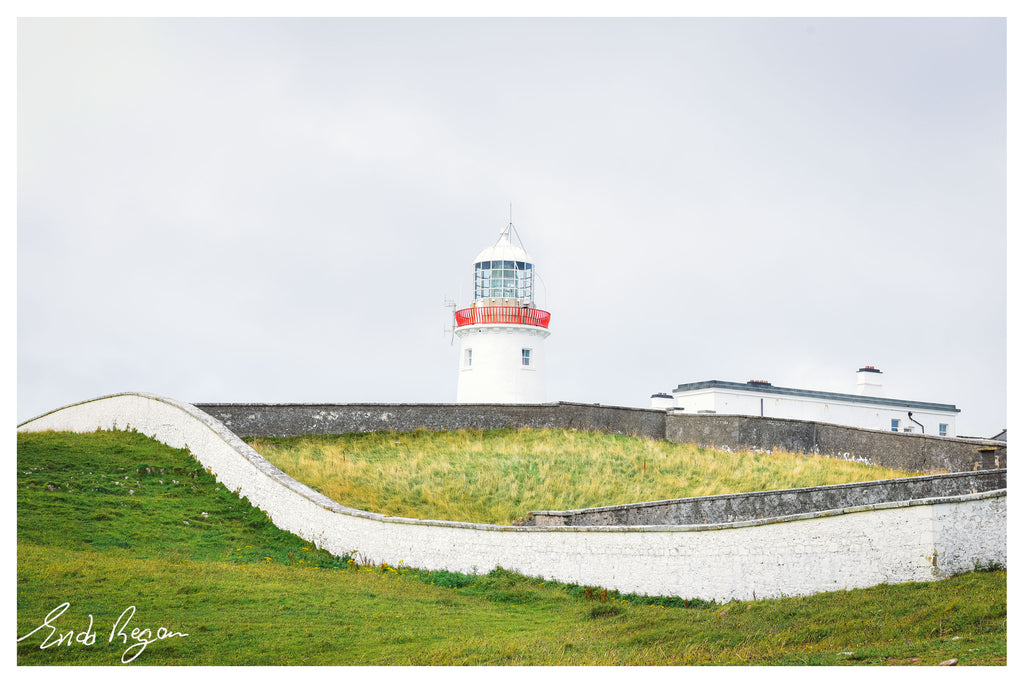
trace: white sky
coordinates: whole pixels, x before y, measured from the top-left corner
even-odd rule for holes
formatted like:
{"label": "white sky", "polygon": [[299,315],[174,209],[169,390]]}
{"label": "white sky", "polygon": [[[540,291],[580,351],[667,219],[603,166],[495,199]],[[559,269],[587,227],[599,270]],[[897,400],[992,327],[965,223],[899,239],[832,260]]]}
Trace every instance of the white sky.
{"label": "white sky", "polygon": [[455,398],[458,352],[442,331],[451,318],[442,298],[470,303],[473,258],[507,224],[508,210],[543,279],[538,305],[553,313],[548,351],[548,399],[647,407],[650,394],[690,381],[766,379],[778,386],[853,392],[857,367],[877,365],[890,397],[957,404],[959,434],[990,437],[1007,425],[1007,45],[1004,19],[42,19],[17,24],[17,421],[73,402],[120,391],[145,391],[191,402],[452,402]]}

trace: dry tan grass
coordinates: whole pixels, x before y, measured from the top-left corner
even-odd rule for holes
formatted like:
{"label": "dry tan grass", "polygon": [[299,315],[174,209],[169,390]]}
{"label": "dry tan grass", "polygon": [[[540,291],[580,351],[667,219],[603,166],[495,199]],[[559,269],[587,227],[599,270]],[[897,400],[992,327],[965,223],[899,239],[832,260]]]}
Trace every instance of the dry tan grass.
{"label": "dry tan grass", "polygon": [[725,453],[688,445],[591,432],[523,429],[519,430],[432,432],[424,430],[402,433],[389,432],[254,440],[252,446],[285,472],[343,505],[398,516],[507,524],[534,510],[571,509],[673,498],[855,482],[904,476],[909,473],[828,458],[788,453]]}

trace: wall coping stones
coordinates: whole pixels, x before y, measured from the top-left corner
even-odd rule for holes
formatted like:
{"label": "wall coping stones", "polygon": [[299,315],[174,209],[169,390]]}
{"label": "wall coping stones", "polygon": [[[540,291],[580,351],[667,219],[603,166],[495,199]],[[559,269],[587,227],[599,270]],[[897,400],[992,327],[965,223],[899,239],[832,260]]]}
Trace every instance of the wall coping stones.
{"label": "wall coping stones", "polygon": [[665,409],[641,408],[637,407],[561,401],[540,403],[422,403],[418,402],[390,403],[353,402],[343,403],[319,403],[297,402],[266,403],[230,402],[199,402],[192,404],[199,408],[234,407],[272,408],[279,407],[302,407],[327,409],[334,408],[453,408],[470,410],[477,407],[514,408],[549,408],[563,406],[569,406],[587,408],[597,408],[646,413],[665,414]]}

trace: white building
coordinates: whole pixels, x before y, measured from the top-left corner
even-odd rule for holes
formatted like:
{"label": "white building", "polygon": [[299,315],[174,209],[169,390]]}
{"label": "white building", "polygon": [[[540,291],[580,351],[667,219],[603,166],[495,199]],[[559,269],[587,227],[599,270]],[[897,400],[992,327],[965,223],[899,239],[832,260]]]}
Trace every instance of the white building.
{"label": "white building", "polygon": [[650,407],[690,413],[748,415],[825,422],[869,429],[956,437],[955,418],[960,411],[955,405],[886,398],[882,392],[881,371],[870,365],[857,370],[856,392],[851,394],[777,387],[766,381],[756,380],[741,383],[713,380],[679,385],[671,394],[653,394]]}
{"label": "white building", "polygon": [[519,239],[514,226],[510,223],[500,234],[496,244],[485,249],[474,259],[474,298],[469,307],[455,312],[454,333],[460,340],[459,376],[456,401],[460,403],[541,403],[545,401],[545,362],[544,341],[549,335],[550,314],[535,307],[534,298],[535,269],[532,260],[523,247],[512,243],[513,234]]}

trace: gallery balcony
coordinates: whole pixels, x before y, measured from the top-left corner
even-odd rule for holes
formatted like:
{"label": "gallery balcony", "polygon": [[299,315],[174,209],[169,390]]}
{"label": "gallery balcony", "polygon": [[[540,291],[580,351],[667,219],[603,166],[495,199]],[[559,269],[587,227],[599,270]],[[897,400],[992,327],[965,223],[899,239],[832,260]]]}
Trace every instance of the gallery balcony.
{"label": "gallery balcony", "polygon": [[456,327],[463,327],[468,325],[491,324],[506,324],[529,325],[547,329],[550,321],[550,313],[536,308],[509,306],[481,306],[462,309],[455,312]]}

